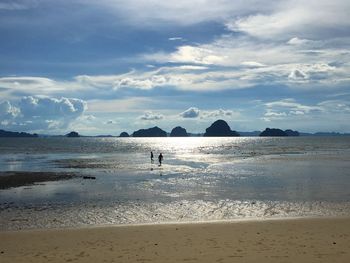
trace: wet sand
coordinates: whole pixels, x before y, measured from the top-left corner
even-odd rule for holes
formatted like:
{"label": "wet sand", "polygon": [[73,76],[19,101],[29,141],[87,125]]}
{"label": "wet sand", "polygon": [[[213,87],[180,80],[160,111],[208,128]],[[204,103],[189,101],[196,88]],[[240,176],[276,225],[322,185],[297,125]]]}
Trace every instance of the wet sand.
{"label": "wet sand", "polygon": [[70,179],[76,176],[75,174],[71,173],[67,173],[45,172],[0,172],[0,189],[5,189],[14,187],[18,187],[27,185],[31,185],[37,183],[51,181],[65,180]]}
{"label": "wet sand", "polygon": [[12,262],[280,262],[350,262],[350,218],[320,218],[316,219],[289,219],[222,222],[209,223],[136,225],[74,229],[24,231],[0,232],[0,259],[1,263]]}

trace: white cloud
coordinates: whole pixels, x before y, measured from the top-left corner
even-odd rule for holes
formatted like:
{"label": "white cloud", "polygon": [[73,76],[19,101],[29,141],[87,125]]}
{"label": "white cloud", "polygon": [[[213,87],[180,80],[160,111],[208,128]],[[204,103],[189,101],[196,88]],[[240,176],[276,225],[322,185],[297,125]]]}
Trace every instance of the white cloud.
{"label": "white cloud", "polygon": [[183,66],[178,66],[179,69],[184,70],[205,70],[209,69],[209,68],[205,66],[189,65],[181,65]]}
{"label": "white cloud", "polygon": [[153,0],[146,1],[136,0],[102,0],[95,3],[94,4],[108,8],[111,12],[115,12],[123,16],[125,20],[134,25],[139,27],[153,25],[160,26],[164,24],[172,24],[189,25],[203,22],[212,21],[220,22],[225,20],[232,16],[243,15],[260,10],[267,11],[272,8],[270,2],[263,2],[255,0],[236,0],[234,3],[229,0],[217,0],[215,3],[209,0],[194,0],[190,1],[184,0],[171,1]]}
{"label": "white cloud", "polygon": [[328,100],[326,101],[321,102],[318,104],[325,112],[338,113],[350,113],[350,103],[349,101],[341,100]]}
{"label": "white cloud", "polygon": [[[317,85],[329,88],[335,88],[349,84],[348,72],[350,71],[350,53],[348,49],[350,42],[348,31],[350,21],[347,17],[350,9],[350,2],[343,0],[337,0],[330,4],[327,0],[314,1],[290,0],[286,1],[263,1],[258,4],[259,9],[247,1],[241,13],[237,10],[230,15],[226,24],[228,28],[234,31],[239,31],[243,34],[226,34],[216,38],[211,43],[179,46],[176,51],[171,53],[159,52],[142,56],[146,60],[161,63],[189,63],[208,66],[208,72],[199,76],[187,75],[181,76],[181,83],[175,83],[183,89],[186,84],[190,90],[201,81],[203,91],[214,88],[211,84],[212,80],[217,84],[215,89],[231,88],[243,88],[261,84],[284,84],[292,87],[313,88]],[[211,70],[211,66],[220,66],[220,72],[216,68]],[[234,4],[226,3],[229,8]],[[199,85],[196,90],[200,90]],[[265,7],[261,8],[262,3]]]}
{"label": "white cloud", "polygon": [[301,39],[297,37],[294,37],[290,39],[287,43],[291,45],[304,45],[310,43],[314,42],[307,39]]}
{"label": "white cloud", "polygon": [[[350,23],[347,15],[350,5],[348,1],[336,0],[330,4],[326,0],[314,1],[289,0],[285,1],[238,1],[220,0],[213,3],[207,0],[186,1],[182,0],[174,2],[155,0],[146,2],[134,0],[125,1],[119,0],[103,0],[88,5],[99,5],[111,11],[123,14],[142,26],[162,20],[170,22],[188,24],[206,21],[219,21],[232,30],[241,32],[241,34],[227,34],[216,37],[213,41],[203,44],[180,45],[172,52],[159,51],[149,54],[141,54],[134,58],[145,63],[145,71],[133,70],[124,74],[108,75],[81,75],[66,81],[60,81],[47,78],[31,77],[10,77],[0,78],[0,87],[7,90],[0,90],[4,98],[16,93],[32,95],[42,94],[52,96],[76,96],[76,91],[85,91],[86,96],[100,92],[114,94],[123,89],[133,89],[148,90],[158,87],[170,87],[182,90],[211,91],[248,88],[257,85],[286,85],[292,88],[305,88],[314,89],[320,87],[334,89],[350,84],[350,52],[348,48],[350,41],[348,30]],[[181,40],[176,35],[168,40]],[[167,67],[160,65],[167,62]],[[151,64],[151,68],[146,67]]]}
{"label": "white cloud", "polygon": [[199,109],[195,107],[191,107],[179,115],[183,118],[196,118],[200,117],[202,119],[221,118],[231,118],[236,117],[237,119],[240,115],[239,112],[235,112],[231,110],[217,109],[219,110],[199,110]]}
{"label": "white cloud", "polygon": [[[72,81],[57,81],[45,78],[23,77],[16,77],[0,78],[0,85],[3,89],[0,93],[5,97],[11,98],[11,94],[19,93],[33,95],[66,96],[76,96],[77,92],[84,91],[84,95],[94,97],[96,93],[113,94],[124,89],[131,89],[148,90],[158,87],[170,87],[182,90],[200,91],[249,88],[256,85],[263,85],[284,84],[293,87],[313,88],[317,85],[330,89],[350,83],[349,73],[350,69],[350,55],[335,51],[327,55],[308,55],[297,53],[293,57],[292,51],[281,47],[266,47],[264,51],[250,43],[245,48],[231,46],[232,42],[227,39],[219,44],[211,44],[215,52],[224,52],[228,55],[224,64],[218,63],[219,69],[207,64],[195,65],[178,65],[148,69],[144,71],[131,71],[124,74],[114,75],[100,75],[90,76],[86,75],[76,76]],[[249,59],[260,55],[261,63]],[[301,83],[303,85],[293,85],[293,82]]]}
{"label": "white cloud", "polygon": [[150,121],[159,120],[163,119],[164,116],[160,114],[152,113],[154,112],[148,111],[150,112],[145,112],[143,115],[139,116],[140,121],[141,120]]}
{"label": "white cloud", "polygon": [[218,118],[222,117],[223,118],[225,117],[230,118],[234,117],[238,117],[241,115],[237,112],[235,112],[231,110],[217,109],[219,110],[206,111],[202,111],[201,114],[201,118],[205,119],[208,118]]}
{"label": "white cloud", "polygon": [[212,50],[199,47],[192,46],[186,45],[188,46],[182,46],[178,47],[178,50],[170,55],[169,61],[172,62],[188,63],[201,64],[207,65],[216,64],[220,64],[225,58],[225,56],[220,56],[213,51]]}
{"label": "white cloud", "polygon": [[252,61],[245,61],[241,63],[241,65],[246,67],[253,68],[257,68],[267,66],[263,64],[258,62]]}
{"label": "white cloud", "polygon": [[20,109],[11,104],[9,101],[4,101],[0,103],[0,115],[1,119],[10,119],[14,118],[20,114]]}
{"label": "white cloud", "polygon": [[311,0],[306,2],[299,0],[290,0],[276,5],[273,12],[266,13],[262,12],[242,17],[238,19],[234,19],[227,24],[228,28],[234,31],[240,31],[253,36],[263,38],[277,38],[288,39],[297,36],[316,38],[325,37],[347,36],[346,31],[341,30],[349,27],[350,22],[347,18],[350,7],[349,1],[341,0],[334,0],[331,5],[327,0]]}
{"label": "white cloud", "polygon": [[53,96],[60,95],[64,93],[74,92],[83,90],[88,91],[89,87],[85,86],[80,83],[76,81],[56,81],[52,79],[40,77],[22,76],[18,76],[14,77],[4,77],[0,78],[0,87],[6,90],[2,93],[7,97],[12,97],[12,93],[18,93],[30,95],[42,95]]}
{"label": "white cloud", "polygon": [[297,116],[301,117],[301,116],[313,114],[319,114],[325,111],[321,104],[315,105],[304,105],[295,101],[293,98],[287,98],[289,99],[284,99],[277,101],[265,103],[266,110],[262,119],[266,121],[272,121],[288,119],[293,118]]}
{"label": "white cloud", "polygon": [[[215,90],[244,88],[262,84],[283,84],[293,87],[313,88],[317,85],[333,89],[350,83],[349,75],[350,67],[350,52],[344,48],[338,48],[342,45],[350,44],[350,39],[319,41],[308,41],[308,44],[292,44],[282,41],[258,41],[254,38],[231,35],[225,35],[218,38],[209,44],[189,46],[180,46],[177,51],[168,54],[164,53],[148,54],[143,56],[144,60],[160,63],[191,63],[207,67],[201,72],[195,73],[188,71],[178,72],[179,66],[167,67],[168,72],[172,71],[171,77],[176,76],[176,81],[172,81],[172,85],[181,89],[198,90]],[[298,42],[307,43],[300,39],[293,39],[294,43]],[[292,84],[297,81],[302,82],[303,86]],[[159,74],[165,74],[164,69]]]}
{"label": "white cloud", "polygon": [[86,102],[79,99],[61,97],[61,99],[45,97],[39,97],[27,96],[29,97],[24,97],[20,100],[16,102],[5,101],[0,104],[0,115],[3,120],[3,124],[7,129],[24,130],[40,130],[53,129],[51,130],[65,129],[73,122],[83,115],[87,108]]}
{"label": "white cloud", "polygon": [[274,108],[274,109],[278,108],[282,108],[291,110],[295,110],[302,111],[307,113],[311,111],[317,111],[321,110],[321,108],[317,106],[309,106],[298,103],[293,99],[291,98],[286,98],[288,99],[284,99],[277,101],[267,103],[264,105],[271,109]]}
{"label": "white cloud", "polygon": [[306,74],[300,70],[296,69],[295,69],[289,74],[288,78],[293,81],[300,81],[300,80],[302,81],[308,79],[308,78],[307,74]]}
{"label": "white cloud", "polygon": [[171,37],[167,39],[170,41],[174,41],[183,40],[183,38],[181,37]]}
{"label": "white cloud", "polygon": [[314,132],[319,131],[337,131],[349,132],[350,127],[348,123],[350,119],[350,105],[349,101],[340,99],[336,100],[329,100],[323,101],[313,104],[308,104],[308,105],[300,103],[295,100],[290,98],[271,102],[264,104],[265,108],[265,112],[261,119],[266,122],[272,122],[280,127],[298,129],[298,130]]}
{"label": "white cloud", "polygon": [[199,116],[200,112],[200,110],[198,108],[194,107],[190,107],[190,108],[181,113],[180,114],[181,117],[186,118],[197,118]]}

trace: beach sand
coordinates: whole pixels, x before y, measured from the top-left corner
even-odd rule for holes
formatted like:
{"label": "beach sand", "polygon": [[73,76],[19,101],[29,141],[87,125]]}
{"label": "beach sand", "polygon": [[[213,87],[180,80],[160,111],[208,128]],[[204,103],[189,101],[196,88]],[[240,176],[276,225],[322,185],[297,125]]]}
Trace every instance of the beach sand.
{"label": "beach sand", "polygon": [[9,262],[280,262],[332,262],[350,262],[350,218],[320,218],[318,219],[286,219],[201,223],[115,226],[72,229],[0,232],[0,262],[4,263]]}

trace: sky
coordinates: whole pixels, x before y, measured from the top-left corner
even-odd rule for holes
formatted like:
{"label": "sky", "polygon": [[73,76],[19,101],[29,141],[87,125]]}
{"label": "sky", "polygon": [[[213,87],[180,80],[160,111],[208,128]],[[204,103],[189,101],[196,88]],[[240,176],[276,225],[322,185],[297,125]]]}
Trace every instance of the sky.
{"label": "sky", "polygon": [[0,129],[48,134],[62,134],[74,130],[84,135],[119,134],[123,131],[130,133],[141,128],[157,126],[169,132],[176,126],[181,126],[194,133],[204,132],[216,119],[225,119],[233,130],[242,131],[262,130],[266,127],[297,130],[305,132],[327,131],[350,132],[350,0],[283,0],[267,1],[245,0],[194,0],[190,1],[134,0],[0,0]]}

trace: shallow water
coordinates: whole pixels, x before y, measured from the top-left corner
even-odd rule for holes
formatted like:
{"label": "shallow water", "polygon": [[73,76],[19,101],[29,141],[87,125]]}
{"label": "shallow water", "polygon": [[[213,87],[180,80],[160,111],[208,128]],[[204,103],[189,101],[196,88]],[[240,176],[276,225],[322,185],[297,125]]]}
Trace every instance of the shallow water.
{"label": "shallow water", "polygon": [[[74,172],[79,175],[95,176],[97,180],[84,180],[81,176],[71,179],[0,190],[0,229],[61,227],[86,225],[216,220],[229,219],[304,216],[350,215],[350,137],[327,137],[261,138],[252,138],[12,138],[0,139],[0,171]],[[156,162],[150,163],[150,150],[157,156],[161,151],[164,156],[164,163],[160,168]]]}

